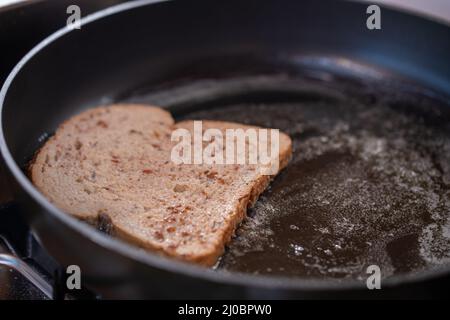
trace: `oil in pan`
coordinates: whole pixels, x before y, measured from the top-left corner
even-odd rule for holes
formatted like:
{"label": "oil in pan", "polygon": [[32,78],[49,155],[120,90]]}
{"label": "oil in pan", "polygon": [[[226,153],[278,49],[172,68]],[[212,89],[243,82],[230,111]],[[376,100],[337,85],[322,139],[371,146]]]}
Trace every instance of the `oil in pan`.
{"label": "oil in pan", "polygon": [[293,158],[288,166],[274,181],[249,212],[221,260],[219,268],[231,271],[314,278],[345,279],[366,279],[366,267],[373,264],[380,266],[383,277],[427,269],[450,263],[450,106],[421,90],[402,87],[393,83],[368,83],[347,79],[321,80],[278,75],[216,80],[200,80],[174,86],[140,97],[133,97],[132,101],[169,105],[178,113],[178,118],[226,120],[281,129],[293,138],[294,151]]}

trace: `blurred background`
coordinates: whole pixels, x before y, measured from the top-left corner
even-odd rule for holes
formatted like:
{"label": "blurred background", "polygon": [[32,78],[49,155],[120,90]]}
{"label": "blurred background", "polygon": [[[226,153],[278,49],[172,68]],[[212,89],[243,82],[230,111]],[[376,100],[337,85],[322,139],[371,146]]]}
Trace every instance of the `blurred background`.
{"label": "blurred background", "polygon": [[[450,0],[380,0],[376,1],[370,0],[360,0],[370,3],[379,3],[383,4],[390,5],[428,15],[449,21],[450,21]],[[34,0],[0,0],[0,6],[3,6],[17,4],[23,2],[29,2]],[[59,0],[42,0],[40,1],[59,2]],[[100,0],[92,0],[89,2],[104,2]],[[73,1],[71,2],[75,3],[78,1]]]}
{"label": "blurred background", "polygon": [[450,22],[450,0],[380,0],[376,1],[366,0],[360,0],[368,3],[378,3],[395,7],[402,9],[411,11],[420,14],[429,16],[430,18],[434,18]]}
{"label": "blurred background", "polygon": [[[375,0],[377,1],[369,0],[359,0],[368,3],[378,3],[393,6],[407,10],[414,11],[421,14],[429,15],[429,16],[448,21],[450,21],[450,1],[446,0]],[[59,0],[0,0],[0,6],[3,7],[17,5],[28,2],[44,1],[49,2],[62,2]],[[92,0],[89,2],[95,3],[99,3],[101,4],[105,1],[99,0]],[[132,0],[123,0],[121,1],[115,1],[117,2],[134,1]],[[76,3],[80,1],[73,0],[72,3]]]}

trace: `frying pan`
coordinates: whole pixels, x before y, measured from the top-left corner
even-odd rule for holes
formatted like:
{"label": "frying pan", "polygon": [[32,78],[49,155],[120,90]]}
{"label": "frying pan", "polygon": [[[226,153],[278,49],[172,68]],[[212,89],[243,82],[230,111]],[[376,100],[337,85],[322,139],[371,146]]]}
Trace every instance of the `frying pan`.
{"label": "frying pan", "polygon": [[[81,30],[61,29],[40,43],[23,58],[8,77],[1,91],[1,148],[16,201],[42,244],[64,266],[76,264],[81,267],[83,284],[107,298],[302,298],[335,297],[399,297],[432,295],[432,284],[448,279],[450,267],[446,265],[419,272],[395,275],[383,280],[383,290],[367,290],[365,281],[352,280],[337,282],[324,279],[261,275],[207,269],[186,264],[152,254],[106,235],[58,210],[36,190],[29,180],[24,169],[33,154],[64,119],[88,107],[120,101],[164,102],[176,117],[189,117],[190,111],[249,102],[276,102],[320,98],[330,77],[353,88],[359,83],[384,84],[398,92],[402,90],[415,91],[421,100],[432,99],[432,106],[420,111],[441,114],[433,124],[444,126],[449,122],[446,113],[450,95],[450,27],[441,24],[382,7],[382,30],[366,29],[366,5],[347,1],[234,1],[164,1],[141,0],[118,5],[83,18]],[[291,84],[277,86],[279,74],[293,74],[298,79],[314,78],[314,88],[298,92],[290,88]],[[197,83],[199,87],[187,87],[184,98],[179,98],[180,91],[169,91],[181,83]],[[222,79],[219,92],[214,82]],[[238,79],[237,86],[226,79]],[[158,89],[167,94],[153,94]],[[441,105],[436,112],[433,105]],[[215,80],[205,84],[204,79]]]}

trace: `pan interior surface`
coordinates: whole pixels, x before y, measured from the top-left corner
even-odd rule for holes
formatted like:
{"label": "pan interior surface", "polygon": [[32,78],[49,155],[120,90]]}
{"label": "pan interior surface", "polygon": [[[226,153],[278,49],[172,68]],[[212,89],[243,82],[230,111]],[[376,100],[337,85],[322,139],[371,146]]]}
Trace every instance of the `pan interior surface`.
{"label": "pan interior surface", "polygon": [[450,264],[450,111],[447,103],[422,88],[404,85],[388,79],[369,81],[320,72],[312,72],[301,76],[284,73],[216,78],[200,78],[176,81],[148,91],[142,89],[123,95],[122,101],[154,104],[168,107],[178,119],[207,119],[231,121],[281,129],[293,139],[294,155],[288,167],[277,177],[249,212],[218,265],[218,269],[246,273],[306,278],[320,278],[333,281],[360,280],[367,278],[366,270],[369,265],[378,265],[384,278],[401,274],[418,272]]}

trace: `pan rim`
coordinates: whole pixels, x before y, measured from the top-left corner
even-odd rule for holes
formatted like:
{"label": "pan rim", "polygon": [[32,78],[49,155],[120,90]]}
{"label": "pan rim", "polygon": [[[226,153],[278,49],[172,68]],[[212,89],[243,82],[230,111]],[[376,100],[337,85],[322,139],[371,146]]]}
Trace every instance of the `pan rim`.
{"label": "pan rim", "polygon": [[[86,238],[107,250],[111,250],[127,258],[149,266],[182,275],[205,280],[211,282],[243,286],[266,287],[275,290],[279,289],[313,291],[325,290],[336,291],[366,289],[365,282],[354,279],[340,282],[333,279],[308,278],[302,278],[283,276],[254,275],[240,272],[228,272],[206,268],[179,261],[155,254],[151,252],[146,252],[132,245],[118,239],[105,235],[84,223],[65,213],[54,205],[38,191],[22,171],[14,159],[6,143],[3,128],[3,109],[6,96],[16,77],[27,63],[42,50],[55,41],[74,30],[65,26],[44,39],[27,53],[17,64],[9,74],[0,91],[0,150],[7,166],[22,188],[52,216]],[[450,266],[425,270],[414,273],[409,273],[392,276],[383,280],[383,287],[388,288],[402,284],[415,283],[450,274]],[[109,16],[141,7],[171,1],[169,0],[136,0],[136,1],[119,4],[94,13],[81,19],[81,26],[88,24]]]}

